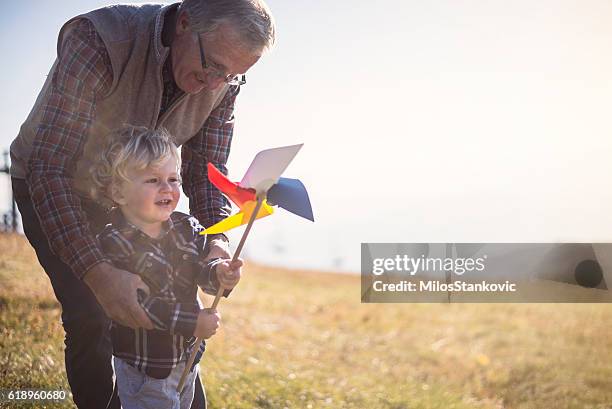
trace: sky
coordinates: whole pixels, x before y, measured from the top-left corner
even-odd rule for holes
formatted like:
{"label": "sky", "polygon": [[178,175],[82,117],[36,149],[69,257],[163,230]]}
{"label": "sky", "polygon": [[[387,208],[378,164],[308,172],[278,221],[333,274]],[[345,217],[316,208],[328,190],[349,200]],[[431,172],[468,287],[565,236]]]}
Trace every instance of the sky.
{"label": "sky", "polygon": [[[315,224],[280,210],[273,216],[257,222],[247,242],[243,256],[263,263],[298,268],[359,272],[360,242],[612,242],[612,160],[612,27],[612,4],[608,1],[469,1],[453,0],[368,2],[353,0],[295,2],[268,0],[277,22],[278,39],[276,48],[251,69],[237,102],[235,131],[229,165],[231,179],[240,180],[254,155],[262,149],[304,142],[304,147],[283,176],[302,179],[309,192],[315,215]],[[5,56],[0,71],[5,98],[0,99],[0,149],[7,148],[30,110],[55,57],[56,37],[62,23],[72,16],[109,3],[100,0],[56,1],[11,2],[0,16],[0,55]],[[0,180],[0,209],[7,208],[6,180]],[[241,229],[230,236],[237,244]]]}

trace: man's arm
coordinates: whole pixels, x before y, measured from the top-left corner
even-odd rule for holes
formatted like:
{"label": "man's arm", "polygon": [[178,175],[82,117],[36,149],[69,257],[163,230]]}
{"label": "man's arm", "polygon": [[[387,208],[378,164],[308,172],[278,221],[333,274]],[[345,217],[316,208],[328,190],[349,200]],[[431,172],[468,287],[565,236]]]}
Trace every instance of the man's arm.
{"label": "man's arm", "polygon": [[[231,206],[223,194],[208,181],[207,163],[212,162],[222,173],[227,174],[226,165],[230,150],[234,126],[234,108],[236,97],[239,92],[239,86],[231,86],[218,107],[214,109],[198,134],[182,146],[182,167],[183,189],[190,201],[190,211],[204,226],[208,227],[229,216],[231,212]],[[212,247],[221,245],[227,247],[225,235],[210,236]],[[221,257],[220,255],[215,255],[215,249],[211,248],[210,258]]]}
{"label": "man's arm", "polygon": [[112,81],[112,68],[104,45],[89,21],[81,20],[63,42],[49,93],[48,103],[43,107],[42,118],[34,140],[27,180],[34,206],[46,235],[54,252],[81,278],[95,265],[108,260],[104,256],[89,228],[78,197],[73,190],[70,174],[75,166],[76,160],[81,154],[94,117],[96,100],[109,91]]}
{"label": "man's arm", "polygon": [[136,288],[147,288],[138,277],[113,267],[104,255],[89,228],[79,200],[73,189],[70,175],[82,150],[95,114],[95,102],[109,91],[112,81],[112,67],[104,44],[89,21],[84,19],[79,21],[63,42],[49,93],[48,103],[43,107],[42,119],[34,140],[27,179],[34,207],[39,217],[42,228],[53,250],[92,290],[108,316],[118,322],[133,327],[152,328],[152,324],[137,302]]}

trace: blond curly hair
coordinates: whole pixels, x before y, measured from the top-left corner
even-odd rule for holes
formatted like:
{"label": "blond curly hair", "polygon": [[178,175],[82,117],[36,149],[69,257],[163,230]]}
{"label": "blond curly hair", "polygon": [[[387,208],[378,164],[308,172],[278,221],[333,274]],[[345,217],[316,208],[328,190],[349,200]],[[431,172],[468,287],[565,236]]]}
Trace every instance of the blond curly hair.
{"label": "blond curly hair", "polygon": [[91,198],[106,207],[111,207],[115,205],[111,193],[111,186],[130,181],[128,170],[142,170],[148,167],[157,167],[171,156],[177,161],[177,173],[180,173],[181,164],[178,149],[168,132],[164,129],[151,130],[145,127],[126,125],[114,131],[108,137],[108,142],[98,160],[90,167],[90,172],[93,183],[90,189]]}

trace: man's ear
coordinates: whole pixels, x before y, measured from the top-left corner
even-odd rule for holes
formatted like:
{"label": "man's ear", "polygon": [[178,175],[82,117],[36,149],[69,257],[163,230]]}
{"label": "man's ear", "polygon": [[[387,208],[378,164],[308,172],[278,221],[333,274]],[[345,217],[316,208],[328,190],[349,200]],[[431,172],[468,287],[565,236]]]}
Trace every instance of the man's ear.
{"label": "man's ear", "polygon": [[114,202],[118,205],[122,205],[126,204],[126,200],[121,191],[121,187],[116,183],[112,183],[109,187],[108,189],[108,193],[113,202]]}
{"label": "man's ear", "polygon": [[183,35],[191,30],[190,25],[188,13],[183,10],[179,10],[178,13],[176,22],[175,29],[177,35]]}

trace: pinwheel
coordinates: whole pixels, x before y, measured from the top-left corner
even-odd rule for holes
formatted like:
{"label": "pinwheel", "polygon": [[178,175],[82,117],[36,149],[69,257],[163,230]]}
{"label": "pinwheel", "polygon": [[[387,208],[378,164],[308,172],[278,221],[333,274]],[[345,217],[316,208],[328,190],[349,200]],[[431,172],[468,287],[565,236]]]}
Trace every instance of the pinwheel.
{"label": "pinwheel", "polygon": [[[274,210],[273,206],[277,206],[309,220],[314,221],[313,214],[308,194],[303,184],[299,180],[280,177],[304,144],[269,149],[259,152],[253,160],[240,183],[232,182],[211,163],[208,163],[208,176],[211,183],[215,186],[240,208],[239,212],[227,218],[204,230],[201,234],[214,234],[221,233],[242,225],[247,224],[232,261],[237,260],[255,220],[273,214]],[[176,390],[181,391],[186,377],[197,354],[202,338],[197,338],[193,349]],[[225,289],[220,287],[210,309],[216,308]]]}

